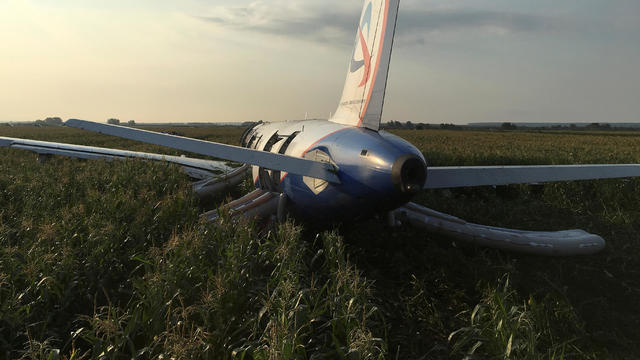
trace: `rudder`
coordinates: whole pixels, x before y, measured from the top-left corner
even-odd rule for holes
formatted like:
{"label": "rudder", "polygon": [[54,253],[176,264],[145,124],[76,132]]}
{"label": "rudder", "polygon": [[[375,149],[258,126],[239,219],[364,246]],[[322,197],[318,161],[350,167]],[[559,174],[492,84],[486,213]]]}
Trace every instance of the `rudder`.
{"label": "rudder", "polygon": [[397,18],[399,0],[365,0],[360,22],[356,36],[354,52],[348,68],[347,77],[341,99],[336,112],[330,121],[342,124],[369,128],[376,131],[379,129],[383,107],[390,61]]}

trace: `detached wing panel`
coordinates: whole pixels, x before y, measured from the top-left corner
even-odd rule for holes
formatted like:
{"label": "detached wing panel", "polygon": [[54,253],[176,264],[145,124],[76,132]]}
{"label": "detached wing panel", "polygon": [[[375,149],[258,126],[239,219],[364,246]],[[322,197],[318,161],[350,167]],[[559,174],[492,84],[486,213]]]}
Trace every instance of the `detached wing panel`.
{"label": "detached wing panel", "polygon": [[112,159],[135,158],[158,161],[164,161],[178,164],[184,168],[188,175],[198,179],[202,179],[209,178],[217,173],[223,172],[226,173],[234,170],[223,162],[165,155],[105,148],[59,143],[22,139],[0,137],[0,147],[9,147],[31,151],[39,154],[58,155],[86,159]]}
{"label": "detached wing panel", "polygon": [[640,164],[622,164],[620,165],[560,165],[538,166],[496,166],[484,167],[480,166],[462,167],[437,167],[429,168],[425,189],[503,185],[528,183],[587,180],[635,177],[640,177]]}
{"label": "detached wing panel", "polygon": [[183,137],[126,127],[96,123],[82,120],[71,119],[66,121],[67,126],[91,131],[172,148],[199,154],[211,156],[222,159],[259,166],[267,169],[284,171],[298,175],[321,179],[334,183],[340,183],[338,176],[336,175],[337,169],[331,164],[262,151]]}

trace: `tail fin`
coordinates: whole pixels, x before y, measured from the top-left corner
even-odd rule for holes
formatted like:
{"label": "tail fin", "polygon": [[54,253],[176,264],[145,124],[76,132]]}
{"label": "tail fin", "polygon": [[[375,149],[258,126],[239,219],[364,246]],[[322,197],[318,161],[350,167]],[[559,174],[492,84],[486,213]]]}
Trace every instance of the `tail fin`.
{"label": "tail fin", "polygon": [[397,17],[399,0],[366,0],[357,33],[354,52],[349,66],[345,85],[340,103],[335,114],[329,121],[343,124],[368,128],[377,131],[379,128],[382,112]]}

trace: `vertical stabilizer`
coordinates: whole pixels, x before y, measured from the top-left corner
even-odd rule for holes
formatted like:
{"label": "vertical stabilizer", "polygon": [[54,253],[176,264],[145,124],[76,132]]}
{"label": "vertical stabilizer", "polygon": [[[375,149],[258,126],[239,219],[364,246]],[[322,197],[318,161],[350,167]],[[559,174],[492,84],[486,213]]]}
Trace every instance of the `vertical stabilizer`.
{"label": "vertical stabilizer", "polygon": [[330,121],[342,124],[369,128],[377,131],[380,125],[389,67],[396,24],[399,0],[366,0],[357,32],[354,52],[348,68],[347,78],[340,103],[336,112]]}

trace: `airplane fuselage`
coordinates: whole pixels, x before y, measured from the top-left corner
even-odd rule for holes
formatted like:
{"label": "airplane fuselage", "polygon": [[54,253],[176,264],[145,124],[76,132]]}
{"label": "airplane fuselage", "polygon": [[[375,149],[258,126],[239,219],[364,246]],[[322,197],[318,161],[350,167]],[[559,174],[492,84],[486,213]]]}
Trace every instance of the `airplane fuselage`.
{"label": "airplane fuselage", "polygon": [[423,188],[426,178],[426,161],[421,152],[408,142],[390,133],[343,125],[323,120],[307,120],[259,124],[247,130],[242,139],[242,146],[249,148],[330,163],[336,167],[340,183],[334,183],[254,166],[252,174],[256,188],[281,192],[287,195],[290,210],[295,216],[316,221],[341,221],[366,217],[376,213],[389,211],[407,202]]}

